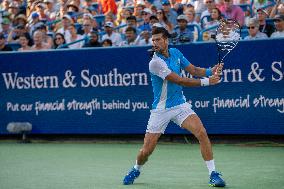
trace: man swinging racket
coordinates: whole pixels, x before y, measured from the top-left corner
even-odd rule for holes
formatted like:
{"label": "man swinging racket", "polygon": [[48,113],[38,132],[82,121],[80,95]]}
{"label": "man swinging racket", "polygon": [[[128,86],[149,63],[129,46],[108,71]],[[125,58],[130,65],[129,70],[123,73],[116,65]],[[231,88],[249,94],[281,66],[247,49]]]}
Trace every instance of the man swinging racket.
{"label": "man swinging racket", "polygon": [[[143,145],[138,154],[135,164],[124,178],[122,183],[125,185],[133,184],[134,180],[140,175],[140,170],[154,150],[157,144],[159,138],[164,132],[169,122],[172,121],[181,127],[191,132],[198,140],[200,144],[201,153],[209,171],[210,178],[209,182],[209,186],[222,187],[226,185],[224,180],[220,177],[220,173],[216,172],[213,156],[211,144],[204,127],[201,121],[194,111],[191,109],[191,105],[187,103],[182,91],[182,86],[189,87],[205,86],[218,84],[220,80],[220,75],[224,64],[219,64],[207,69],[196,67],[187,60],[180,51],[174,48],[168,48],[169,40],[170,35],[166,29],[162,27],[155,27],[152,32],[153,49],[155,52],[149,64],[154,95],[154,101],[152,107],[151,114],[148,123]],[[181,69],[185,70],[194,76],[207,78],[198,79],[181,77]]]}

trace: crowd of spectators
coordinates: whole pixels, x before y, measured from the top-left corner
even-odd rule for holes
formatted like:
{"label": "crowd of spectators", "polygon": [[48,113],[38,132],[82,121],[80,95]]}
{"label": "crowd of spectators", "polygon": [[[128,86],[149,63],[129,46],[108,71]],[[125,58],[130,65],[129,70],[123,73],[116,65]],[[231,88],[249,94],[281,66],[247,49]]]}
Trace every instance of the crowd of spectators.
{"label": "crowd of spectators", "polygon": [[243,39],[277,38],[284,37],[284,4],[283,0],[213,0],[121,0],[121,1],[109,0],[0,0],[0,51],[12,51],[11,44],[19,44],[18,51],[68,48],[73,49],[89,47],[132,46],[151,45],[151,31],[153,27],[163,27],[177,36],[170,42],[174,44],[184,44],[193,42],[198,40],[205,41],[213,41],[214,33],[216,27],[222,18],[231,18],[237,20],[242,27],[248,33]]}

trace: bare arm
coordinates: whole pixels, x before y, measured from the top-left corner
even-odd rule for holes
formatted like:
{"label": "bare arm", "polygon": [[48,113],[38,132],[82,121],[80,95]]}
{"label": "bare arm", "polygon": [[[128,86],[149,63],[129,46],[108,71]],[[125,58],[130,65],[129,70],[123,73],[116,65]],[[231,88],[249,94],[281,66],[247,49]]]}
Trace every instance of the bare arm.
{"label": "bare arm", "polygon": [[[194,87],[201,86],[201,79],[197,79],[191,78],[181,77],[175,73],[173,72],[172,72],[168,75],[167,75],[165,79],[169,81],[177,84],[182,86],[189,87]],[[209,78],[209,85],[214,85],[219,83],[220,77],[216,74]]]}
{"label": "bare arm", "polygon": [[[184,69],[191,74],[191,75],[199,77],[206,77],[207,75],[206,76],[206,71],[207,69],[194,66],[195,65],[191,64]],[[213,68],[207,68],[212,70],[211,71],[213,74],[216,73],[219,75],[221,74],[223,67],[223,63],[215,65]]]}

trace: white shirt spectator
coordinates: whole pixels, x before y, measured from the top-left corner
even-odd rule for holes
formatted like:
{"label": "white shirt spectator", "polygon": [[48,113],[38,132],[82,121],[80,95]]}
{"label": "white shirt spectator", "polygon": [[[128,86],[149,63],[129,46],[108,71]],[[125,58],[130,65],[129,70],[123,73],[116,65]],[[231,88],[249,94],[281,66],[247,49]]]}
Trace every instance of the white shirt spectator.
{"label": "white shirt spectator", "polygon": [[[72,49],[82,48],[83,44],[84,46],[84,41],[82,41],[68,46],[71,50]],[[83,37],[82,35],[77,35],[77,39],[73,41],[76,41],[84,38]]]}
{"label": "white shirt spectator", "polygon": [[277,31],[273,33],[272,32],[271,38],[283,38],[284,36],[284,31],[279,32],[281,31]]}
{"label": "white shirt spectator", "polygon": [[269,37],[264,33],[260,32],[258,32],[254,37],[250,35],[247,36],[243,39],[248,40],[261,39],[265,39]]}
{"label": "white shirt spectator", "polygon": [[115,46],[119,46],[122,41],[121,35],[119,33],[113,32],[112,33],[110,36],[107,34],[103,35],[102,40],[102,41],[106,39],[110,39],[112,42],[114,47]]}

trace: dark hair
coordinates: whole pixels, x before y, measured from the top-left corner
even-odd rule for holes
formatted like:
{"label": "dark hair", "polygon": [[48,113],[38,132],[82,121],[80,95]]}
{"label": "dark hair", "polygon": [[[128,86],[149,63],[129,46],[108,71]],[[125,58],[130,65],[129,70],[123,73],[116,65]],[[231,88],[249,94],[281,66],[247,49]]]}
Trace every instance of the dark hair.
{"label": "dark hair", "polygon": [[165,28],[161,27],[153,27],[152,34],[153,35],[162,33],[162,36],[165,38],[171,38],[171,35],[170,34]]}
{"label": "dark hair", "polygon": [[54,41],[54,47],[55,49],[59,47],[57,43],[56,42],[56,36],[61,36],[64,42],[63,41],[62,45],[65,44],[66,44],[65,36],[61,33],[56,33],[54,36],[53,43]]}
{"label": "dark hair", "polygon": [[127,27],[125,31],[125,33],[131,31],[133,31],[136,35],[136,29],[132,27]]}
{"label": "dark hair", "polygon": [[149,19],[152,20],[153,20],[153,19],[158,21],[158,18],[154,15],[152,15],[152,17],[151,15]]}
{"label": "dark hair", "polygon": [[104,43],[110,44],[108,45],[112,46],[112,41],[110,39],[106,39],[102,41],[102,45]]}
{"label": "dark hair", "polygon": [[220,10],[221,9],[215,8],[211,9],[214,10],[214,9],[217,10],[218,14],[218,19],[217,17],[218,20],[222,19],[222,14]]}
{"label": "dark hair", "polygon": [[136,17],[134,16],[130,16],[125,19],[127,20],[133,20],[137,21]]}

